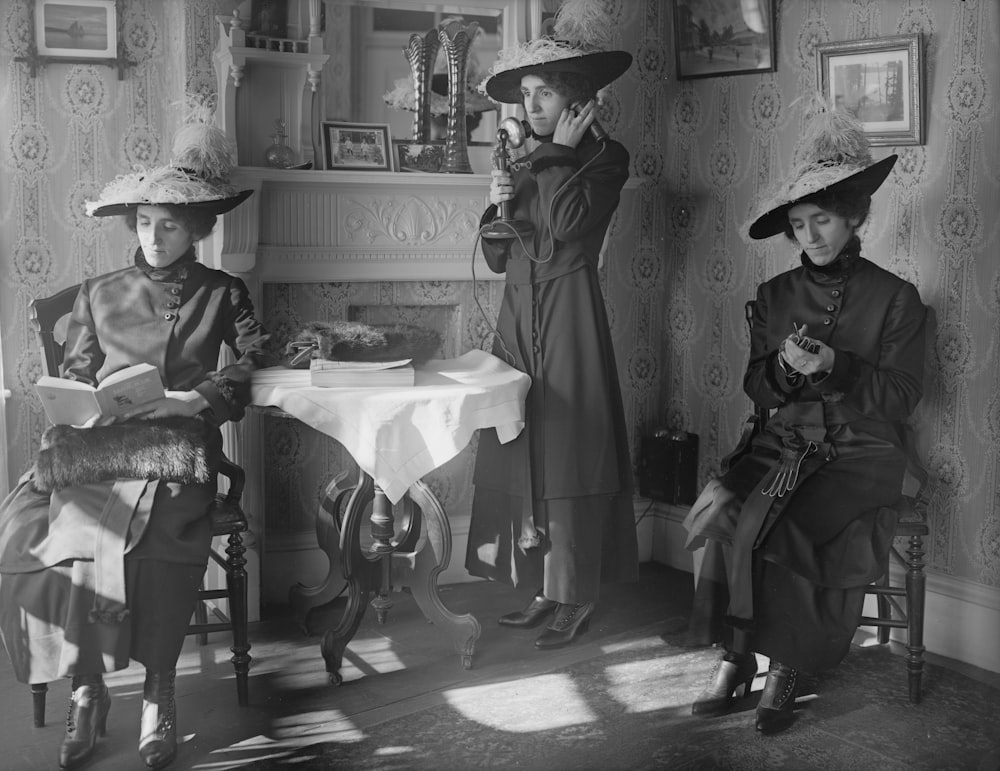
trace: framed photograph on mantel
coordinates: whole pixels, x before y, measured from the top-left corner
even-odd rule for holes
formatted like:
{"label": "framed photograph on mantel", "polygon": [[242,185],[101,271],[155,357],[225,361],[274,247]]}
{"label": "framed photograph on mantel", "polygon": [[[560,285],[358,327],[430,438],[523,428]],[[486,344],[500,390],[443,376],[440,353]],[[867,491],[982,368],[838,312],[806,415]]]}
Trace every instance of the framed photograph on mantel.
{"label": "framed photograph on mantel", "polygon": [[330,121],[325,121],[321,123],[326,170],[392,171],[392,148],[388,124],[349,123]]}
{"label": "framed photograph on mantel", "polygon": [[776,71],[775,16],[774,5],[777,0],[671,0],[673,6],[674,44],[678,80]]}
{"label": "framed photograph on mantel", "polygon": [[871,144],[877,146],[922,145],[924,141],[922,40],[919,33],[907,35],[821,44],[816,47],[818,87],[829,103],[852,114],[860,120]]}
{"label": "framed photograph on mantel", "polygon": [[95,59],[116,59],[118,55],[117,16],[115,0],[35,0],[34,8],[35,20],[35,41],[38,56],[72,59],[77,61]]}

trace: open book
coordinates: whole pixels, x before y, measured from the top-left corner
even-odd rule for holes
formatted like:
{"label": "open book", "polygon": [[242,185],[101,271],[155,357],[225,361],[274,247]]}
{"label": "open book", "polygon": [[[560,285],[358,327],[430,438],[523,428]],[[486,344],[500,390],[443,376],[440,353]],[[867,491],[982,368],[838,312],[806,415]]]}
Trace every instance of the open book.
{"label": "open book", "polygon": [[141,363],[120,370],[106,377],[97,387],[78,381],[42,375],[35,386],[49,420],[56,425],[82,425],[95,416],[121,416],[136,407],[163,397],[165,392],[157,366],[146,363]]}

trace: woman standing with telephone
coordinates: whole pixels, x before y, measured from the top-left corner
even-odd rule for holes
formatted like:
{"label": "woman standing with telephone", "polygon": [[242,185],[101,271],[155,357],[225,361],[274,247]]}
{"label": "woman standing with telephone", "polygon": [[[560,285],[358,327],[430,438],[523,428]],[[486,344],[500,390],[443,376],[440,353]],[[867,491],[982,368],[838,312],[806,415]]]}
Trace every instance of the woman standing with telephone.
{"label": "woman standing with telephone", "polygon": [[501,203],[523,225],[516,234],[499,223],[483,241],[484,256],[493,271],[506,273],[506,287],[498,318],[493,352],[533,378],[526,404],[526,429],[516,440],[502,446],[492,432],[481,433],[475,475],[475,491],[466,564],[470,574],[519,586],[526,582],[537,592],[526,608],[500,617],[502,627],[531,628],[550,622],[534,644],[538,649],[562,648],[588,629],[603,583],[638,580],[637,551],[632,499],[632,471],[617,369],[598,273],[599,255],[628,174],[629,154],[621,144],[596,131],[596,92],[627,71],[633,58],[625,51],[605,51],[588,42],[610,29],[600,2],[571,0],[562,4],[555,23],[556,38],[544,37],[502,52],[483,88],[494,101],[523,105],[530,129],[529,152],[493,174],[484,225],[491,223]]}

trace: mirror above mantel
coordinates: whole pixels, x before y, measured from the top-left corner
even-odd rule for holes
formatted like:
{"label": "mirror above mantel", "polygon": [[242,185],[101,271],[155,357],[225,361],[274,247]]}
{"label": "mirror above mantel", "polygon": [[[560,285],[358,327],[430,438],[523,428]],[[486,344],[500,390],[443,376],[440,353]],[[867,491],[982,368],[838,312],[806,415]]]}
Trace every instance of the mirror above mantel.
{"label": "mirror above mantel", "polygon": [[[239,32],[230,15],[217,16],[221,29],[215,60],[223,129],[236,141],[240,168],[234,183],[257,191],[247,204],[224,217],[205,246],[209,264],[262,281],[386,280],[406,277],[439,280],[469,280],[478,219],[487,203],[489,158],[498,115],[493,114],[481,147],[486,162],[472,173],[421,175],[380,171],[324,171],[319,126],[321,120],[390,124],[394,139],[412,139],[413,113],[389,109],[382,98],[397,78],[411,75],[403,49],[413,33],[424,34],[449,15],[482,20],[484,31],[478,56],[484,73],[493,63],[496,51],[524,39],[528,0],[470,0],[425,2],[388,0],[288,0],[286,27],[265,37],[289,38],[273,50],[274,39],[261,42],[255,28],[262,5],[248,0],[238,5]],[[303,161],[315,162],[312,170],[266,168],[264,157],[277,118],[284,120],[290,145]],[[375,77],[357,78],[357,71],[376,71],[372,61],[381,55],[386,63]],[[359,24],[371,31],[368,49],[357,43]],[[494,277],[478,254],[475,259],[477,277]],[[319,8],[324,22],[310,26]],[[350,96],[368,91],[367,99]],[[426,25],[410,31],[409,24]],[[381,113],[365,113],[373,107]]]}
{"label": "mirror above mantel", "polygon": [[[401,0],[326,0],[325,50],[332,56],[324,71],[335,76],[324,79],[324,110],[327,119],[390,124],[393,138],[410,138],[412,134],[412,113],[387,106],[383,97],[399,80],[411,78],[411,70],[404,51],[412,34],[423,34],[434,28],[445,18],[460,16],[467,22],[478,22],[480,33],[470,51],[470,70],[478,69],[484,77],[500,49],[524,39],[526,11],[524,0],[469,0],[429,2],[405,2]],[[493,143],[498,113],[491,111],[484,114],[470,136],[470,141]],[[438,61],[438,70],[445,65],[442,54]]]}

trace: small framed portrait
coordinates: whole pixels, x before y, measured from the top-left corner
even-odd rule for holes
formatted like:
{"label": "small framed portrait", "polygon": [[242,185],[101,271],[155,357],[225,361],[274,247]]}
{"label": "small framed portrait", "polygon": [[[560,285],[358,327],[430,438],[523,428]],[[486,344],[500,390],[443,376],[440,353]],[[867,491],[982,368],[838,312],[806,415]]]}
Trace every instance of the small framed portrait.
{"label": "small framed portrait", "polygon": [[421,144],[406,140],[392,140],[396,152],[397,170],[401,172],[416,172],[435,173],[439,172],[443,158],[444,148],[443,142]]}
{"label": "small framed portrait", "polygon": [[775,0],[756,0],[750,3],[740,0],[673,0],[674,44],[678,80],[768,72],[776,71],[775,16]]}
{"label": "small framed portrait", "polygon": [[115,0],[35,0],[34,11],[36,48],[39,56],[75,59],[114,59],[118,57],[117,17]]}
{"label": "small framed portrait", "polygon": [[392,171],[392,149],[389,124],[348,123],[331,121],[325,121],[321,124],[326,170]]}
{"label": "small framed portrait", "polygon": [[919,33],[906,35],[820,44],[816,46],[817,68],[817,86],[830,104],[852,114],[861,122],[866,135],[873,146],[920,145],[924,143],[924,132],[921,37]]}

